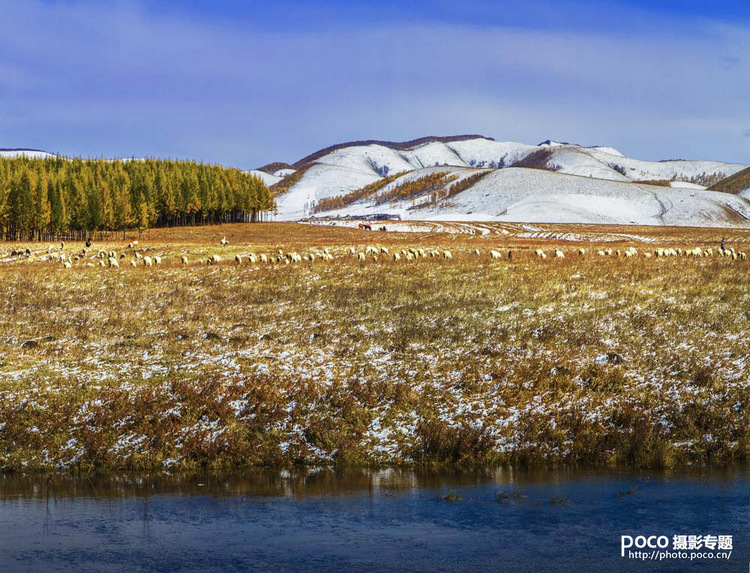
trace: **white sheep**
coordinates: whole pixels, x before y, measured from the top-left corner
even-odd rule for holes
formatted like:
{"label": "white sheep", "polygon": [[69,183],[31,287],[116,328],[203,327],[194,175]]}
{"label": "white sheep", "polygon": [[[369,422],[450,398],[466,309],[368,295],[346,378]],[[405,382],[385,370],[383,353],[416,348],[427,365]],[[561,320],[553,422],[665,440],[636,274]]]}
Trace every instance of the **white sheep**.
{"label": "white sheep", "polygon": [[260,261],[263,263],[267,263],[268,261],[268,256],[265,254],[261,254],[260,257]]}
{"label": "white sheep", "polygon": [[[69,269],[72,268],[72,264],[70,262],[66,261],[63,264],[63,265],[65,269]],[[64,248],[64,244],[63,242],[63,246]]]}
{"label": "white sheep", "polygon": [[447,250],[444,250],[442,254],[444,259],[451,259],[452,261],[453,257],[451,251]]}
{"label": "white sheep", "polygon": [[155,256],[153,260],[155,265],[161,265],[162,261],[162,257],[157,255],[158,256]]}
{"label": "white sheep", "polygon": [[586,249],[582,248],[579,248],[578,253],[579,256],[585,256],[586,254]]}
{"label": "white sheep", "polygon": [[545,254],[544,250],[540,249],[536,249],[535,251],[535,255],[539,258],[546,258],[546,254]]}
{"label": "white sheep", "polygon": [[131,259],[130,261],[130,265],[133,267],[136,267],[137,265],[137,263],[135,259]]}
{"label": "white sheep", "polygon": [[188,256],[184,255],[181,258],[181,262],[183,265],[187,265],[189,262]]}
{"label": "white sheep", "polygon": [[257,257],[254,253],[250,253],[248,256],[248,258],[249,262],[254,264],[258,262],[258,258]]}
{"label": "white sheep", "polygon": [[397,261],[401,259],[401,255],[397,252],[394,252],[392,256],[394,261]]}
{"label": "white sheep", "polygon": [[597,253],[598,256],[602,257],[606,256],[606,252],[603,250],[598,250]]}
{"label": "white sheep", "polygon": [[238,255],[235,255],[234,259],[238,264],[242,264],[243,257],[241,255],[237,254]]}
{"label": "white sheep", "polygon": [[492,259],[501,259],[501,254],[499,251],[495,250],[491,250],[490,253]]}
{"label": "white sheep", "polygon": [[361,252],[360,251],[357,255],[357,256],[360,261],[364,261],[366,258],[366,257],[365,253]]}
{"label": "white sheep", "polygon": [[151,257],[150,256],[147,256],[143,257],[143,262],[145,266],[149,266],[149,267],[153,266],[153,261]]}
{"label": "white sheep", "polygon": [[646,259],[650,259],[652,256],[653,255],[649,252],[646,252],[644,255],[644,256]]}
{"label": "white sheep", "polygon": [[225,247],[228,246],[228,242],[225,236],[224,236],[220,242],[221,245]]}
{"label": "white sheep", "polygon": [[554,255],[557,259],[558,258],[564,259],[565,257],[564,252],[558,249],[556,249]]}
{"label": "white sheep", "polygon": [[109,267],[114,268],[119,268],[119,263],[117,259],[118,258],[109,257],[108,261],[109,265]]}

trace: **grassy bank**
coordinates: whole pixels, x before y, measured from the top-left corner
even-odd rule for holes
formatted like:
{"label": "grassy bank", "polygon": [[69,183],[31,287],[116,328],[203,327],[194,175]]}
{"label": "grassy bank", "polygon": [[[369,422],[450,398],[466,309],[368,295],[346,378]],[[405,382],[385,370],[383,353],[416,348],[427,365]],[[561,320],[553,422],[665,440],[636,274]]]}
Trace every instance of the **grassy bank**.
{"label": "grassy bank", "polygon": [[[624,258],[575,255],[578,248],[601,249],[606,232],[585,244],[530,238],[523,234],[375,233],[295,225],[248,225],[220,229],[161,231],[142,241],[141,252],[165,257],[160,267],[89,268],[82,261],[70,269],[44,259],[47,246],[39,246],[35,262],[6,256],[0,270],[0,448],[0,466],[7,470],[60,467],[79,469],[221,468],[252,465],[544,463],[623,464],[651,467],[744,460],[749,453],[750,357],[746,346],[750,323],[749,263],[717,258]],[[182,253],[194,260],[215,252],[229,260],[237,253],[307,252],[328,246],[336,260],[280,264],[178,265]],[[701,245],[714,239],[696,230],[670,230],[605,243],[612,248]],[[356,260],[346,252],[373,243],[395,250],[411,247],[450,248],[454,258]],[[533,256],[533,248],[562,247],[567,258],[540,260]],[[501,249],[504,259],[492,261],[488,249]],[[224,233],[231,244],[222,250],[217,243]],[[126,242],[104,246],[122,253]]]}

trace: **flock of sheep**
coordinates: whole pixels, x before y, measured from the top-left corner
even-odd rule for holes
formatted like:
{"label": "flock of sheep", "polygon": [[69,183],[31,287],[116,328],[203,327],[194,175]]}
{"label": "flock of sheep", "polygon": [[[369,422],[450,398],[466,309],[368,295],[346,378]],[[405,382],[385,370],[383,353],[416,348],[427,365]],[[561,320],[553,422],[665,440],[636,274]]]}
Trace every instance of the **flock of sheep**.
{"label": "flock of sheep", "polygon": [[[136,267],[140,265],[148,267],[161,265],[164,260],[162,256],[144,254],[145,250],[140,248],[138,240],[127,244],[127,249],[119,254],[115,251],[96,251],[86,248],[70,253],[65,252],[65,242],[61,243],[60,251],[50,248],[46,250],[47,260],[60,263],[69,270],[75,264],[80,264],[90,267],[102,267],[119,268],[121,263]],[[697,247],[688,249],[676,248],[658,248],[651,252],[640,253],[636,248],[631,246],[624,250],[602,249],[595,252],[598,257],[612,257],[635,258],[641,256],[646,259],[668,257],[688,256],[695,257],[725,257],[742,261],[748,260],[745,252],[736,252],[734,248],[718,249]],[[353,247],[348,247],[343,255],[361,261],[385,259],[412,261],[421,258],[439,258],[453,260],[453,253],[449,250],[430,248],[404,248],[391,251],[388,247],[370,245],[359,251]],[[235,254],[234,262],[241,265],[245,263],[286,264],[298,263],[304,261],[334,261],[334,255],[329,248],[313,249],[304,254],[279,250],[275,254],[257,253]],[[548,252],[538,247],[533,253],[538,259],[545,259],[549,256],[558,259],[564,259],[566,255],[564,251],[558,248]],[[505,258],[512,260],[515,252],[508,250],[505,255],[497,249],[489,249],[490,259],[497,260]],[[11,256],[21,256],[33,262],[39,257],[28,249],[11,251]],[[209,265],[215,265],[223,262],[223,258],[217,253],[199,261]],[[579,257],[584,257],[588,254],[584,247],[571,252],[577,253]],[[187,255],[181,255],[179,260],[182,265],[188,265],[190,261]],[[482,256],[482,251],[474,248],[470,253],[476,256]],[[219,244],[226,248],[229,244],[225,236]]]}

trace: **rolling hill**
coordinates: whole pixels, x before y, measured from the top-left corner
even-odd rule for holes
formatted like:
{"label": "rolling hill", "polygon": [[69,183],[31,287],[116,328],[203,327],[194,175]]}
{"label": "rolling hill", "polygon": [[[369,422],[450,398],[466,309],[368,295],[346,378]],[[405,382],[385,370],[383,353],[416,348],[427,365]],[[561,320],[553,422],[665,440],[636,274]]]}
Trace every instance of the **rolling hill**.
{"label": "rolling hill", "polygon": [[[355,142],[328,147],[306,157],[273,176],[282,177],[274,186],[279,220],[294,220],[312,216],[361,216],[386,213],[407,219],[494,220],[723,226],[750,226],[750,204],[746,199],[706,188],[743,171],[749,166],[715,161],[672,160],[655,162],[630,158],[610,147],[587,147],[548,140],[537,145],[499,141],[476,134],[452,137],[429,137],[402,143],[375,141]],[[370,196],[365,190],[379,188]]]}
{"label": "rolling hill", "polygon": [[750,199],[750,168],[747,168],[728,177],[711,186],[711,190],[716,191],[740,195],[747,199]]}

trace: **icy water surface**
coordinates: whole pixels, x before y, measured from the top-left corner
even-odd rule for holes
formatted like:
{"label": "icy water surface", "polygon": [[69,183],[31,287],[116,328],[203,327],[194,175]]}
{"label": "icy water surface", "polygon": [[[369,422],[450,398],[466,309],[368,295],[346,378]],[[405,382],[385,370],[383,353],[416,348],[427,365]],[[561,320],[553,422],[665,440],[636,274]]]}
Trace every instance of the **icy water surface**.
{"label": "icy water surface", "polygon": [[[523,572],[572,571],[576,573],[610,571],[747,571],[750,558],[749,508],[750,474],[743,470],[659,474],[565,471],[533,473],[501,469],[466,473],[429,474],[402,470],[291,473],[264,471],[228,476],[114,476],[87,479],[0,476],[0,571],[380,571],[504,571]],[[674,535],[731,535],[733,548],[730,559],[643,561],[621,557],[621,535],[668,536],[671,544]]]}

